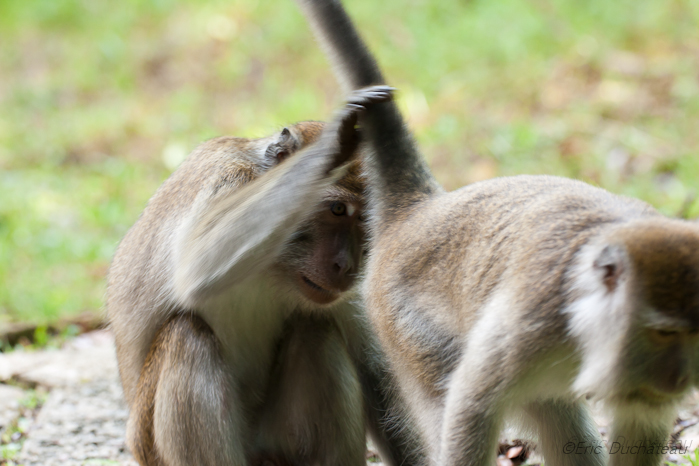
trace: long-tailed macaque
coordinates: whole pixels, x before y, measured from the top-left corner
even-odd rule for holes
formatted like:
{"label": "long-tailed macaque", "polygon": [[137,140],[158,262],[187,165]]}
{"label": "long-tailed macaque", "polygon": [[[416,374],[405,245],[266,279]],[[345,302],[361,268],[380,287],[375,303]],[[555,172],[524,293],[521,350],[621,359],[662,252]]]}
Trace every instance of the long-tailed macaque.
{"label": "long-tailed macaque", "polygon": [[127,433],[128,445],[142,466],[241,465],[365,465],[367,428],[386,464],[417,464],[420,457],[418,443],[409,437],[412,431],[391,422],[400,407],[376,344],[351,291],[360,268],[364,249],[363,187],[358,160],[350,160],[358,149],[357,114],[377,102],[392,98],[388,92],[356,92],[332,123],[302,122],[264,139],[218,138],[201,144],[152,197],[142,215],[121,242],[110,268],[106,309],[115,335],[120,374],[130,411]]}
{"label": "long-tailed macaque", "polygon": [[[360,121],[371,152],[364,159],[368,182],[369,226],[372,236],[364,293],[370,316],[429,449],[432,465],[493,465],[498,435],[504,420],[513,413],[537,432],[547,465],[602,465],[659,465],[679,400],[699,379],[699,224],[666,218],[641,201],[618,196],[578,181],[548,176],[519,176],[480,182],[449,193],[443,191],[430,173],[393,102],[384,102],[369,109]],[[383,77],[338,0],[298,0],[346,87],[353,89],[384,83]],[[614,416],[611,439],[624,447],[606,453],[586,406],[586,395],[604,400]]]}

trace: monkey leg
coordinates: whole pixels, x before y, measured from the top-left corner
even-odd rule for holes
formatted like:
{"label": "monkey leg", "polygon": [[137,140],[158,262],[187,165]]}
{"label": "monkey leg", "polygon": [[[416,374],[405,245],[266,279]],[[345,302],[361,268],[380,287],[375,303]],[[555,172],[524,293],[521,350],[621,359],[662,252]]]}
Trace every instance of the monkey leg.
{"label": "monkey leg", "polygon": [[583,402],[563,399],[551,399],[534,402],[528,405],[525,410],[535,422],[539,435],[539,448],[543,454],[546,464],[566,466],[601,466],[607,464],[606,447],[602,441],[596,426]]}
{"label": "monkey leg", "polygon": [[646,407],[637,407],[628,411],[622,407],[618,407],[615,413],[609,445],[610,466],[656,466],[660,465],[667,448],[672,422],[675,416],[675,412],[665,410],[651,411]]}
{"label": "monkey leg", "polygon": [[142,466],[229,465],[246,465],[240,429],[241,415],[233,411],[236,405],[230,402],[235,393],[218,349],[218,342],[209,326],[199,317],[192,315],[178,315],[169,320],[156,335],[139,378],[137,393],[131,408],[127,431],[127,442],[134,455]]}
{"label": "monkey leg", "polygon": [[465,352],[451,378],[445,400],[442,419],[441,434],[438,452],[431,451],[431,464],[437,465],[482,466],[495,464],[498,435],[502,424],[503,408],[507,388],[511,385],[506,371],[493,370],[493,362],[501,359],[496,354],[488,354],[487,348],[480,351]]}
{"label": "monkey leg", "polygon": [[277,366],[271,379],[273,382],[259,428],[260,438],[258,444],[265,450],[283,452],[295,464],[365,466],[366,440],[364,422],[363,397],[356,372],[339,329],[333,320],[321,317],[299,316],[289,322],[286,334],[281,343]]}

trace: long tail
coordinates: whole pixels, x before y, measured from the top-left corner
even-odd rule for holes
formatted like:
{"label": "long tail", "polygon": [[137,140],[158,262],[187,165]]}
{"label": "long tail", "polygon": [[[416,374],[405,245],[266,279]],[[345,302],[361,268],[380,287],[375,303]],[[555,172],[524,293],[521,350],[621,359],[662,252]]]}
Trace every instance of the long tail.
{"label": "long tail", "polygon": [[[373,231],[380,234],[383,226],[390,224],[392,219],[403,214],[418,202],[441,190],[427,166],[406,126],[404,120],[393,101],[372,106],[362,120],[363,130],[372,150],[366,159]],[[310,23],[318,40],[331,62],[342,86],[348,91],[385,82],[378,65],[361,38],[339,0],[296,0]]]}

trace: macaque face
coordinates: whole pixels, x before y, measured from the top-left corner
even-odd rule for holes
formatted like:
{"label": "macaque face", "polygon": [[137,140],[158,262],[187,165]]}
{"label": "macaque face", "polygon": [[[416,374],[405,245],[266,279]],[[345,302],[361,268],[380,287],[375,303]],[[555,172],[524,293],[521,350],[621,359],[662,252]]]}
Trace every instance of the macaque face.
{"label": "macaque face", "polygon": [[636,323],[632,327],[624,363],[629,379],[629,386],[636,386],[628,395],[653,405],[663,405],[677,401],[693,386],[699,382],[699,247],[698,234],[678,237],[676,242],[670,242],[663,248],[650,246],[644,251],[639,249],[632,251],[631,260],[634,285],[631,298],[636,302]]}
{"label": "macaque face", "polygon": [[299,289],[306,298],[318,304],[328,304],[334,301],[353,286],[358,273],[362,257],[364,234],[360,219],[361,211],[360,206],[351,202],[333,201],[324,203],[321,210],[314,220],[314,244],[297,275],[299,282]]}
{"label": "macaque face", "polygon": [[655,406],[669,405],[677,401],[693,386],[699,382],[699,228],[685,222],[670,222],[664,221],[647,221],[626,226],[616,233],[615,237],[624,253],[610,256],[604,264],[615,263],[619,282],[625,282],[620,299],[625,302],[630,324],[625,336],[617,373],[617,394],[622,400],[635,401]]}
{"label": "macaque face", "polygon": [[699,352],[699,334],[696,329],[686,328],[661,328],[654,326],[648,326],[639,329],[631,339],[634,340],[628,348],[624,360],[625,369],[622,373],[625,379],[624,385],[630,387],[626,390],[628,399],[658,406],[670,404],[679,400],[694,383]]}
{"label": "macaque face", "polygon": [[323,305],[331,304],[352,288],[360,271],[365,244],[365,230],[363,218],[363,184],[354,170],[329,189],[313,217],[294,234],[278,264],[292,281],[291,285],[304,299],[314,304]]}

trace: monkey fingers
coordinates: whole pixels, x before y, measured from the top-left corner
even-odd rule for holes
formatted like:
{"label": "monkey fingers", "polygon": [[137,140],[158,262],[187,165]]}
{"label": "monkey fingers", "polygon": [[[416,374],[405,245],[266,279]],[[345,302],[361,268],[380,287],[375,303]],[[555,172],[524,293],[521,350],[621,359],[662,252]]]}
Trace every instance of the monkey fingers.
{"label": "monkey fingers", "polygon": [[361,133],[357,126],[359,115],[373,105],[377,103],[386,102],[392,99],[394,88],[382,85],[364,88],[354,91],[349,97],[346,105],[335,119],[336,124],[331,126],[327,131],[331,131],[336,132],[339,141],[340,149],[335,160],[333,167],[334,168],[348,161],[355,153],[361,139]]}
{"label": "monkey fingers", "polygon": [[351,93],[348,99],[348,104],[355,104],[363,107],[367,107],[376,103],[386,102],[392,100],[393,96],[393,93],[396,89],[390,86],[384,85],[375,85],[356,90]]}

